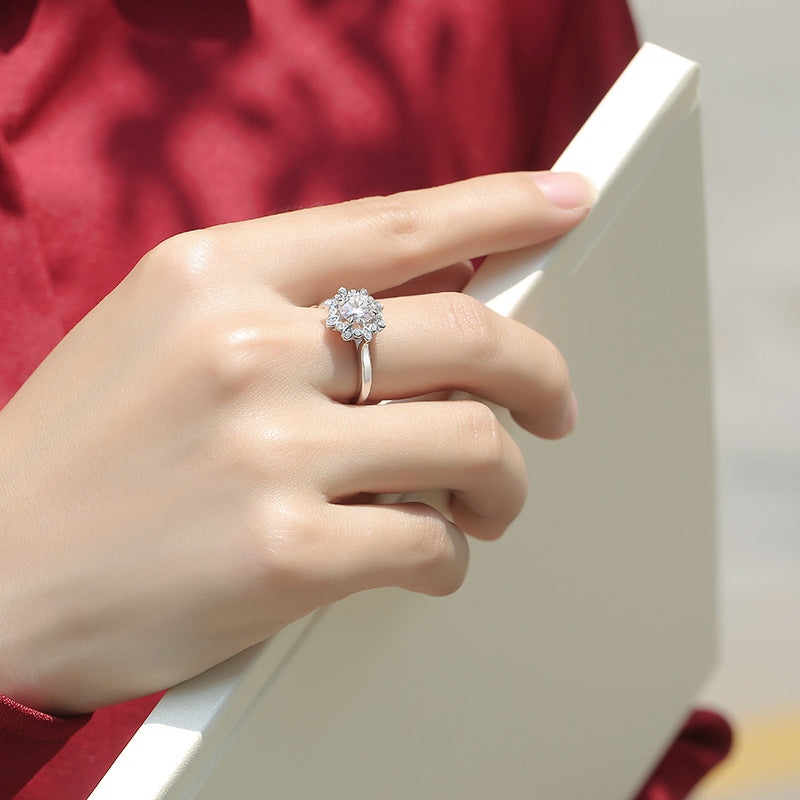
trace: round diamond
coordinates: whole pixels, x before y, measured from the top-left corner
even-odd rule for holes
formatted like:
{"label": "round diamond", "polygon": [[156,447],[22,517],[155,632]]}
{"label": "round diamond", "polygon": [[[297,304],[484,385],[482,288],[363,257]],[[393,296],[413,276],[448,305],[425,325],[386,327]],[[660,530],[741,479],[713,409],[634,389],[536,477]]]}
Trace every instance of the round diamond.
{"label": "round diamond", "polygon": [[352,323],[367,323],[373,320],[378,311],[372,299],[367,295],[358,293],[353,295],[349,295],[345,301],[340,305],[340,312],[345,319]]}
{"label": "round diamond", "polygon": [[327,325],[337,330],[347,342],[355,339],[357,343],[363,340],[369,342],[377,332],[386,327],[381,312],[384,306],[372,297],[365,288],[358,290],[341,287],[335,296],[325,301],[328,311]]}

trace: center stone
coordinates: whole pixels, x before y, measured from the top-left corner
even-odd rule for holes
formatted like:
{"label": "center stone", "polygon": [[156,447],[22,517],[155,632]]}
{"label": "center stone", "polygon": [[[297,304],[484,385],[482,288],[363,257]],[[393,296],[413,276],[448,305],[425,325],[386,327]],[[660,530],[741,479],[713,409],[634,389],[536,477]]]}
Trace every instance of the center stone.
{"label": "center stone", "polygon": [[359,293],[347,297],[346,301],[341,305],[341,313],[349,323],[364,323],[370,321],[374,313],[373,304],[370,297]]}

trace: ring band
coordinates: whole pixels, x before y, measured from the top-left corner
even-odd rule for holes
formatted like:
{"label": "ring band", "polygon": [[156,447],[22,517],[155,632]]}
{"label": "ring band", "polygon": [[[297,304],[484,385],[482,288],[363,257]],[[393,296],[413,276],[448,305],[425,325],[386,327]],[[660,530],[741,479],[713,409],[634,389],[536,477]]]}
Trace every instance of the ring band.
{"label": "ring band", "polygon": [[362,404],[366,402],[371,392],[373,371],[369,344],[374,336],[386,327],[382,315],[383,305],[377,301],[363,288],[359,290],[340,287],[336,295],[323,303],[328,309],[326,326],[340,333],[344,341],[354,341],[359,358],[360,385],[354,404]]}
{"label": "ring band", "polygon": [[358,348],[361,380],[359,394],[355,402],[357,404],[365,404],[371,392],[372,380],[372,369],[371,356],[368,342],[363,342]]}

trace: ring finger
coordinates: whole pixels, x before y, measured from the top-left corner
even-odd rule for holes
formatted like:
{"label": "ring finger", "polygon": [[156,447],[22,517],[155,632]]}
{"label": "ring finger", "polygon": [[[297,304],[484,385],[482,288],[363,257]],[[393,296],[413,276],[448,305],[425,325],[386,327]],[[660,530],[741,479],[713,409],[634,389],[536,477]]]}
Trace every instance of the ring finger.
{"label": "ring finger", "polygon": [[[374,401],[414,397],[438,391],[463,390],[509,409],[518,423],[542,438],[558,438],[568,432],[574,423],[573,401],[568,370],[559,350],[546,338],[522,324],[502,317],[472,298],[457,292],[385,299],[383,315],[387,326],[370,343],[373,377],[370,399]],[[311,376],[312,385],[339,402],[350,402],[359,391],[360,367],[354,345],[325,327],[323,314],[315,308],[316,329],[311,321],[309,330],[316,330],[314,348],[326,354],[320,372]]]}

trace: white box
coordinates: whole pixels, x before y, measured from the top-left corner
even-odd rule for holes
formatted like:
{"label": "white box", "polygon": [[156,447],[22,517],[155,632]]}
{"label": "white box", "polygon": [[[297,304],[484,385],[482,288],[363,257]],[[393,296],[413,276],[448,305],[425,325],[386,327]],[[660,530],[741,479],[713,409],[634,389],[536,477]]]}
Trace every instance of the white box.
{"label": "white box", "polygon": [[92,800],[243,800],[251,798],[350,800],[437,800],[630,798],[669,743],[712,664],[715,648],[714,497],[708,327],[697,64],[646,44],[555,166],[591,175],[601,194],[587,221],[555,244],[490,258],[468,289],[498,311],[525,321],[553,339],[565,354],[580,401],[579,429],[566,441],[537,441],[503,418],[524,449],[532,487],[524,512],[499,543],[473,542],[469,579],[453,597],[435,599],[392,589],[361,594],[298,622],[269,641],[168,692],[92,795]]}

